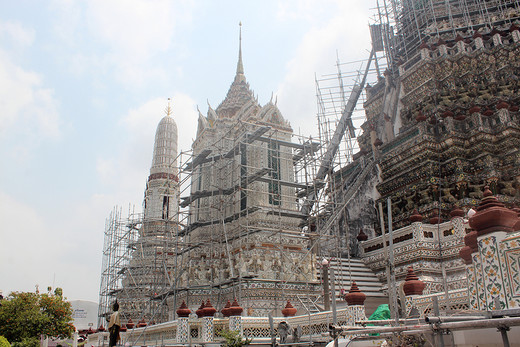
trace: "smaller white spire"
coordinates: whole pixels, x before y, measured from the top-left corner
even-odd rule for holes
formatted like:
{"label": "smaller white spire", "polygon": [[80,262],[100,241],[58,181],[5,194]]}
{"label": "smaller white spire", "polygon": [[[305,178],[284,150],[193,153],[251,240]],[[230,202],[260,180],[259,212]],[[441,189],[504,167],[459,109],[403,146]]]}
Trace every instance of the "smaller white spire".
{"label": "smaller white spire", "polygon": [[242,59],[242,54],[241,43],[242,39],[241,30],[242,24],[240,21],[239,26],[239,54],[235,79],[235,82],[238,82],[245,81],[245,77],[243,64]]}
{"label": "smaller white spire", "polygon": [[152,165],[150,170],[150,174],[163,173],[177,174],[176,164],[175,164],[177,153],[177,141],[178,139],[177,126],[172,116],[173,115],[170,98],[168,98],[168,104],[164,111],[167,114],[162,118],[157,127],[155,137]]}
{"label": "smaller white spire", "polygon": [[239,58],[237,66],[237,70],[236,73],[239,74],[244,74],[244,70],[242,60],[242,56],[241,43],[242,39],[241,32],[242,23],[240,21],[239,24]]}

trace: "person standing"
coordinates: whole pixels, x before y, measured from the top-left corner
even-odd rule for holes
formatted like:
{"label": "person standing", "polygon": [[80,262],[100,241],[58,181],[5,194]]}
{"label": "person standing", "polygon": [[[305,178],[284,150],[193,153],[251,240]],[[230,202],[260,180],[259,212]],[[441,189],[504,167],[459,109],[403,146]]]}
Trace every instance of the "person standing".
{"label": "person standing", "polygon": [[113,312],[110,317],[108,329],[109,331],[109,347],[111,347],[116,346],[116,345],[120,338],[119,331],[120,333],[121,323],[119,309],[119,305],[116,299],[116,301],[113,306]]}

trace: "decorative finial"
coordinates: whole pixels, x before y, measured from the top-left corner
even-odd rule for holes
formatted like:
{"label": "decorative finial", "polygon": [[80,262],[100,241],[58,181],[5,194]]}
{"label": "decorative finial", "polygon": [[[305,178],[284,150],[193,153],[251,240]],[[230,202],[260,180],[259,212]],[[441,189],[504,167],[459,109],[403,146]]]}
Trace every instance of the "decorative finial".
{"label": "decorative finial", "polygon": [[172,112],[170,103],[171,99],[172,98],[168,98],[168,105],[166,109],[165,108],[165,112],[167,116],[171,116]]}
{"label": "decorative finial", "polygon": [[239,59],[238,61],[236,74],[244,74],[244,70],[242,60],[242,56],[241,43],[242,39],[241,32],[242,23],[240,21],[239,26]]}

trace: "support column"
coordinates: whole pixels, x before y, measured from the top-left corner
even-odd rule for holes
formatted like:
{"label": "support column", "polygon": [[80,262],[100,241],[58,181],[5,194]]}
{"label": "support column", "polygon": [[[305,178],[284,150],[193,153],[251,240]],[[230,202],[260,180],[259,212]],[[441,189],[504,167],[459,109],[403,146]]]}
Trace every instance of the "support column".
{"label": "support column", "polygon": [[466,265],[467,284],[469,300],[470,305],[470,309],[476,310],[480,310],[479,300],[478,299],[478,289],[476,281],[476,275],[475,268],[473,263],[468,264],[470,265]]}
{"label": "support column", "polygon": [[243,337],[242,318],[241,316],[240,316],[230,316],[229,319],[229,330],[232,331],[238,331],[241,337],[242,335]]}
{"label": "support column", "polygon": [[347,326],[355,326],[355,322],[358,321],[365,320],[367,319],[364,305],[350,305],[352,306],[347,306],[346,317],[346,322]]}
{"label": "support column", "polygon": [[189,342],[189,336],[190,332],[189,323],[189,318],[185,317],[179,317],[177,320],[177,325],[176,342],[180,344],[188,344]]}
{"label": "support column", "polygon": [[[403,286],[403,290],[405,295],[405,311],[407,316],[409,316],[412,310],[415,305],[415,298],[422,295],[426,284],[417,277],[414,272],[412,266],[410,266]],[[419,314],[422,315],[422,312]]]}
{"label": "support column", "polygon": [[481,257],[479,253],[472,253],[472,263],[474,264],[475,276],[475,282],[478,305],[481,310],[485,310],[485,304],[487,301],[484,280],[484,274],[482,270]]}
{"label": "support column", "polygon": [[323,298],[324,302],[324,310],[326,311],[330,311],[330,298],[329,277],[329,262],[325,259],[323,259],[322,264],[322,277],[324,294]]}
{"label": "support column", "polygon": [[202,331],[202,342],[213,342],[214,336],[214,319],[211,315],[210,317],[204,317],[202,318],[203,322]]}
{"label": "support column", "polygon": [[188,344],[190,335],[189,318],[191,311],[186,304],[184,300],[179,308],[176,312],[178,317],[177,320],[177,326],[176,339],[177,343],[182,344]]}
{"label": "support column", "polygon": [[[483,276],[483,282],[486,293],[486,297],[481,306],[483,310],[494,310],[507,309],[509,305],[506,298],[505,282],[500,264],[499,247],[499,242],[506,237],[506,232],[495,232],[493,233],[484,235],[478,237],[478,243],[481,262],[480,267],[481,265]],[[500,303],[501,307],[495,307],[495,298],[498,298]]]}
{"label": "support column", "polygon": [[475,267],[475,274],[479,305],[481,310],[496,310],[509,308],[509,302],[507,298],[507,277],[503,275],[503,270],[500,247],[508,232],[514,232],[513,228],[518,220],[517,214],[512,210],[505,208],[504,204],[500,202],[486,186],[483,195],[484,196],[477,208],[477,212],[469,219],[469,226],[474,229],[477,235],[477,244],[478,252],[472,254],[472,260]]}
{"label": "support column", "polygon": [[238,331],[241,337],[243,336],[242,319],[241,315],[243,311],[243,309],[238,303],[236,297],[231,305],[230,303],[229,310],[228,308],[227,312],[229,315],[229,330],[232,331]]}
{"label": "support column", "polygon": [[349,291],[345,296],[348,306],[346,312],[346,325],[354,326],[356,321],[361,320],[366,320],[366,316],[365,311],[364,302],[366,298],[366,295],[360,291],[355,281],[353,281],[351,287]]}

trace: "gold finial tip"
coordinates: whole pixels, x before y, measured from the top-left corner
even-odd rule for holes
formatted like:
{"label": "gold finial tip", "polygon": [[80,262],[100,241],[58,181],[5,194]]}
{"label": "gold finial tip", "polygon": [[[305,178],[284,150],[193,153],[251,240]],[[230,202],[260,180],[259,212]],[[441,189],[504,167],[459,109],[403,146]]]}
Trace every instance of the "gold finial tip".
{"label": "gold finial tip", "polygon": [[166,109],[165,110],[166,115],[169,116],[172,114],[171,106],[170,104],[171,98],[168,98],[168,104]]}
{"label": "gold finial tip", "polygon": [[239,23],[239,26],[242,26],[241,20]]}

